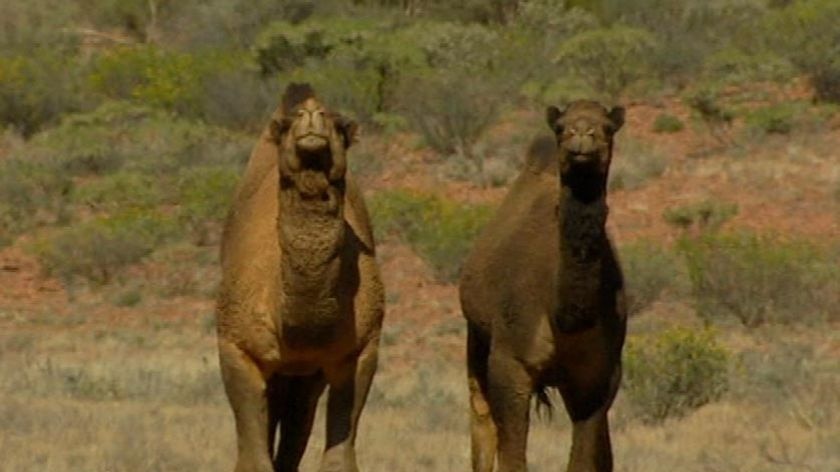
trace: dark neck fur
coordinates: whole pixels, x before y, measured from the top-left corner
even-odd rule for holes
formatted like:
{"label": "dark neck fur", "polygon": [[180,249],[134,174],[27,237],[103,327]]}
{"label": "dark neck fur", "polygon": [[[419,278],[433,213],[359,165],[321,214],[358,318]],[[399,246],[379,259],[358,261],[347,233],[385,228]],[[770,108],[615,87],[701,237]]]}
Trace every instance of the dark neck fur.
{"label": "dark neck fur", "polygon": [[597,321],[599,310],[600,280],[603,258],[608,246],[605,227],[608,210],[603,189],[602,180],[590,175],[569,177],[561,175],[560,200],[558,206],[558,212],[560,256],[558,294],[559,306],[555,319],[556,325],[561,331],[570,332],[588,328]]}

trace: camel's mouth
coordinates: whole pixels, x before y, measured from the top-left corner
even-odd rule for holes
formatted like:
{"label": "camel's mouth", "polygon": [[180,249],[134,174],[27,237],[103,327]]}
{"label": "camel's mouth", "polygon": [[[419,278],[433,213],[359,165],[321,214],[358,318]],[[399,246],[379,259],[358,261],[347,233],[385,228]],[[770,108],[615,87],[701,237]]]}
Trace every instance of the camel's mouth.
{"label": "camel's mouth", "polygon": [[596,152],[591,152],[589,153],[568,153],[567,158],[570,163],[576,165],[589,165],[600,162],[600,153]]}
{"label": "camel's mouth", "polygon": [[329,138],[320,134],[310,133],[296,138],[295,145],[297,151],[304,153],[319,153],[329,149]]}

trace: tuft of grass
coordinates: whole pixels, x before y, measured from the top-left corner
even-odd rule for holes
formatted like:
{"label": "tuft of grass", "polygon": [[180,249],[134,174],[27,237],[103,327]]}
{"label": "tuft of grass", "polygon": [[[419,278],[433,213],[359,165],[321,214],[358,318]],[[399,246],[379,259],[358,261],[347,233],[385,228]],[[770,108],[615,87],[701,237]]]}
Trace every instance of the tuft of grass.
{"label": "tuft of grass", "polygon": [[730,354],[718,342],[713,331],[707,330],[698,332],[688,328],[673,328],[654,335],[631,337],[624,354],[624,388],[636,416],[646,423],[658,423],[672,417],[681,417],[706,404],[720,399],[728,388]]}
{"label": "tuft of grass", "polygon": [[654,121],[652,129],[655,133],[675,133],[683,130],[685,126],[683,122],[676,116],[665,113],[660,113]]}
{"label": "tuft of grass", "polygon": [[716,231],[725,223],[738,213],[738,208],[737,204],[713,199],[708,199],[704,201],[668,208],[663,211],[663,217],[665,221],[673,226],[686,230],[693,229],[700,232]]}

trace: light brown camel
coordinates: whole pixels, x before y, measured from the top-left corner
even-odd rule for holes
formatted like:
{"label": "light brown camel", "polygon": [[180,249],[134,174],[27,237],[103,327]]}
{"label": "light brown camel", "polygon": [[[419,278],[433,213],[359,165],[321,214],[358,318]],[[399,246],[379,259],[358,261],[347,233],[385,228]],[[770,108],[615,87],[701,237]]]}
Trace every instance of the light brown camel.
{"label": "light brown camel", "polygon": [[[354,138],[356,124],[325,109],[308,85],[291,85],[252,153],[224,230],[221,254],[223,275],[217,311],[218,341],[222,378],[235,418],[238,448],[235,472],[297,471],[310,435],[318,399],[328,384],[326,441],[320,471],[357,472],[354,444],[358,423],[377,365],[377,352],[384,307],[383,288],[374,254],[374,243],[367,212],[359,190],[346,174],[346,152]],[[279,423],[279,445],[274,443]]]}
{"label": "light brown camel", "polygon": [[474,472],[491,472],[497,459],[499,472],[525,471],[530,399],[533,395],[547,403],[546,388],[558,388],[574,427],[568,472],[605,472],[613,470],[607,415],[621,378],[620,358],[625,335],[626,315],[621,271],[604,226],[607,217],[606,184],[612,153],[613,135],[623,124],[624,108],[616,107],[609,111],[594,101],[576,101],[563,111],[551,106],[546,117],[555,137],[537,138],[530,147],[527,163],[495,216],[478,239],[464,266],[460,286],[461,307],[468,322],[468,376],[471,412],[472,467]]}

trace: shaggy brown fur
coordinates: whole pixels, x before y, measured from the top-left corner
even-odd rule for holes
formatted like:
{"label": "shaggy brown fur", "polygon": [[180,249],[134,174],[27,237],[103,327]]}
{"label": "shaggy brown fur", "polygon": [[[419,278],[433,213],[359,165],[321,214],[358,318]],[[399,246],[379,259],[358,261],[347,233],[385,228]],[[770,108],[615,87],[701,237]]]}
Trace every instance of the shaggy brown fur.
{"label": "shaggy brown fur", "polygon": [[[383,289],[374,255],[374,243],[366,209],[358,189],[346,174],[346,151],[355,136],[355,124],[323,108],[308,85],[289,86],[282,103],[256,145],[238,189],[224,233],[221,255],[223,274],[217,314],[220,363],[226,392],[235,416],[239,452],[235,472],[296,471],[310,434],[318,398],[329,384],[326,445],[321,471],[357,472],[354,444],[359,418],[376,368],[378,344],[384,309]],[[279,445],[274,448],[278,424],[280,435]]]}
{"label": "shaggy brown fur", "polygon": [[548,122],[556,137],[539,138],[530,147],[527,163],[494,218],[477,241],[463,269],[460,288],[462,310],[468,322],[468,369],[471,403],[472,464],[474,472],[491,472],[497,459],[500,472],[525,471],[530,398],[535,394],[544,401],[546,388],[558,388],[574,427],[568,472],[605,472],[613,470],[607,414],[620,382],[620,356],[625,334],[626,319],[621,272],[604,227],[607,215],[606,184],[612,153],[613,136],[623,123],[623,108],[608,111],[598,103],[578,100],[563,112],[552,106],[548,111]]}

